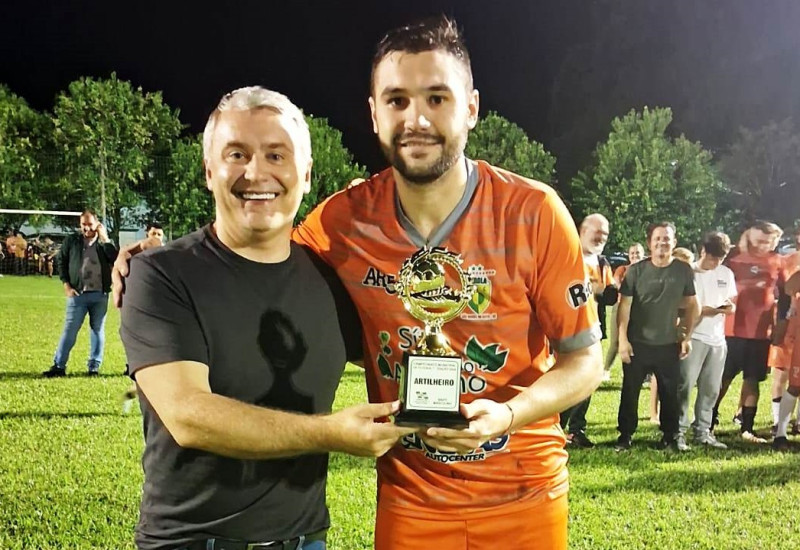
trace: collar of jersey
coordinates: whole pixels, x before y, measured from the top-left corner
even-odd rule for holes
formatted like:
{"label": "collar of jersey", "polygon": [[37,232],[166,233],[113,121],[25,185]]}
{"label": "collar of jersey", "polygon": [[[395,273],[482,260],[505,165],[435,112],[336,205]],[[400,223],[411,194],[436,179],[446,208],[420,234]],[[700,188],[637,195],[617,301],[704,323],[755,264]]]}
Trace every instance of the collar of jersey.
{"label": "collar of jersey", "polygon": [[399,194],[395,192],[395,208],[397,219],[413,243],[420,248],[441,246],[447,238],[456,224],[467,210],[477,188],[478,180],[478,171],[474,162],[465,157],[464,161],[467,169],[467,180],[464,192],[461,199],[439,227],[434,230],[427,241],[422,237],[403,211],[399,198]]}

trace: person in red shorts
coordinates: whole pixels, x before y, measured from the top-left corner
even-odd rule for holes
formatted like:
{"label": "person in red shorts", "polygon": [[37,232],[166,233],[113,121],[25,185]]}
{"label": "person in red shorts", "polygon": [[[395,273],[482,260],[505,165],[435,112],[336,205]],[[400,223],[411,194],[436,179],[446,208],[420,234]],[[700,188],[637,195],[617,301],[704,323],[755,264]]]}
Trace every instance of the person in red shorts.
{"label": "person in red shorts", "polygon": [[[463,156],[468,133],[478,121],[479,94],[473,87],[469,57],[454,22],[441,18],[390,31],[379,44],[373,61],[370,102],[373,127],[391,167],[358,185],[337,193],[318,206],[299,227],[294,238],[311,247],[337,271],[358,307],[364,330],[366,380],[371,401],[398,397],[397,377],[405,355],[414,345],[422,324],[407,313],[396,293],[395,280],[405,260],[424,247],[443,247],[462,256],[464,268],[477,288],[466,309],[442,329],[465,362],[460,376],[462,413],[470,422],[466,429],[431,427],[407,436],[377,463],[379,489],[374,546],[379,550],[419,548],[486,548],[567,549],[567,457],[564,434],[558,423],[558,412],[583,400],[599,385],[603,373],[597,312],[591,300],[577,231],[566,208],[552,187]],[[556,352],[556,363],[547,371],[548,339]]]}
{"label": "person in red shorts", "polygon": [[767,443],[764,439],[754,433],[754,424],[759,394],[759,383],[766,378],[770,340],[774,323],[774,310],[776,290],[784,281],[782,258],[773,251],[776,231],[781,231],[774,224],[762,221],[754,224],[746,231],[746,250],[742,247],[737,254],[726,261],[726,265],[733,271],[737,286],[736,313],[726,318],[726,337],[728,349],[720,394],[715,407],[712,426],[718,422],[719,406],[735,376],[741,371],[743,376],[742,394],[741,439],[756,443]]}

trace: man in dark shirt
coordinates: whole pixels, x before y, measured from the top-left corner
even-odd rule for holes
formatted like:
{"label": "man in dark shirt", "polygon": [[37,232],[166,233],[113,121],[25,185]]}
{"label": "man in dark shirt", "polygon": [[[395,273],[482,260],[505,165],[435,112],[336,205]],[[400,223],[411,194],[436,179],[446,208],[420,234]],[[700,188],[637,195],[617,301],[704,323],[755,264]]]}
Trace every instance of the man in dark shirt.
{"label": "man in dark shirt", "polygon": [[398,403],[364,404],[330,414],[336,388],[346,360],[360,358],[361,328],[352,303],[333,271],[307,249],[290,242],[292,221],[310,184],[311,148],[309,132],[301,111],[283,95],[260,88],[243,88],[225,96],[208,121],[204,135],[204,160],[208,187],[214,194],[217,218],[213,224],[162,247],[151,249],[133,258],[122,310],[122,335],[131,372],[139,388],[146,444],[143,460],[145,479],[136,540],[140,549],[243,549],[257,545],[287,549],[324,550],[329,517],[325,502],[328,450],[367,456],[381,456],[412,429],[373,421],[397,412]]}
{"label": "man in dark shirt", "polygon": [[[615,449],[621,451],[630,449],[633,435],[638,425],[638,397],[645,376],[649,371],[655,374],[661,403],[660,424],[663,436],[659,446],[680,451],[690,450],[679,432],[679,405],[678,400],[679,360],[687,356],[691,349],[691,331],[699,314],[699,307],[695,292],[693,270],[687,263],[673,260],[672,252],[676,245],[675,226],[670,222],[662,222],[648,226],[647,239],[651,257],[629,267],[620,290],[621,298],[618,314],[619,334],[619,351],[623,366],[623,384],[618,415],[618,429],[620,433]],[[679,309],[683,312],[679,320]]]}
{"label": "man in dark shirt", "polygon": [[87,364],[89,375],[97,375],[103,359],[104,344],[105,340],[104,327],[108,303],[108,294],[111,289],[111,267],[117,256],[117,249],[109,240],[106,230],[91,210],[87,210],[82,213],[80,220],[81,231],[68,236],[62,245],[57,257],[61,279],[67,299],[65,325],[50,369],[43,373],[44,378],[61,377],[65,375],[70,353],[75,343],[79,331],[87,314],[89,315],[90,333],[90,352]]}

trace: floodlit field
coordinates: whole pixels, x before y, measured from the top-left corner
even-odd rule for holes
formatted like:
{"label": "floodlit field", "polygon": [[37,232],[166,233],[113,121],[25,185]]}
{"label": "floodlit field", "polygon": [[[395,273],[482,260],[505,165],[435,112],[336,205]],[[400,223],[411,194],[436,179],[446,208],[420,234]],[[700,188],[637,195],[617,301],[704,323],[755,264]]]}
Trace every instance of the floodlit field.
{"label": "floodlit field", "polygon": [[[42,380],[39,373],[49,367],[63,321],[64,298],[57,279],[4,277],[0,279],[0,549],[131,548],[142,478],[139,460],[142,446],[140,414],[122,415],[119,398],[129,382],[122,374],[125,359],[118,335],[119,314],[112,310],[108,317],[106,357],[99,378],[83,377],[88,343],[86,328],[82,330],[65,379]],[[619,366],[615,366],[613,383],[600,388],[589,412],[590,434],[599,444],[598,449],[573,451],[570,462],[572,479],[570,547],[592,549],[795,549],[800,539],[800,453],[778,454],[769,449],[739,442],[730,422],[739,388],[737,383],[725,405],[720,439],[732,445],[730,451],[695,450],[679,455],[654,449],[659,433],[644,417],[647,391],[641,393],[642,424],[631,453],[617,454],[613,451],[620,380]],[[375,493],[374,461],[333,454],[327,494],[333,522],[328,545],[334,550],[371,548]],[[347,369],[337,396],[336,408],[366,399],[362,373],[353,367]],[[770,422],[768,386],[765,382],[756,426],[767,433]]]}

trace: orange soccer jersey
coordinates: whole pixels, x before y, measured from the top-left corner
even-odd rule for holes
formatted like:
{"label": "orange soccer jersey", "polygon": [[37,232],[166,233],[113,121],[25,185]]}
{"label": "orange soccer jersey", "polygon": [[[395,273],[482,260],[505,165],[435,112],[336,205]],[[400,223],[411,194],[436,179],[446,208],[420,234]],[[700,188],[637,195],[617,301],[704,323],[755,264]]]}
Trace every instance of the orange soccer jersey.
{"label": "orange soccer jersey", "polygon": [[[789,368],[792,360],[793,352],[796,345],[798,329],[800,329],[800,318],[795,314],[800,306],[800,297],[796,295],[791,297],[791,306],[790,310],[793,314],[787,319],[785,334],[781,343],[770,347],[769,366],[783,370]],[[783,257],[784,271],[787,280],[800,270],[800,251],[791,255]]]}
{"label": "orange soccer jersey", "polygon": [[585,266],[591,282],[596,283],[601,282],[605,286],[614,285],[615,281],[611,271],[610,266],[602,266],[598,263],[589,263],[587,262]]}
{"label": "orange soccer jersey", "polygon": [[[442,329],[464,360],[461,379],[462,403],[485,397],[504,403],[540,377],[546,367],[548,339],[557,352],[584,348],[599,340],[596,312],[588,306],[587,283],[578,236],[567,209],[550,187],[480,163],[468,161],[469,175],[465,195],[445,222],[424,242],[402,212],[390,169],[357,186],[335,194],[313,211],[295,233],[295,239],[310,246],[337,270],[359,309],[363,325],[367,386],[371,402],[394,401],[398,395],[398,368],[420,333],[422,324],[407,313],[393,286],[403,262],[424,245],[445,247],[463,257],[462,265],[478,288],[465,310]],[[545,494],[567,489],[565,439],[554,415],[508,435],[502,436],[463,456],[430,448],[413,433],[378,461],[380,505],[409,516],[430,517],[430,509],[445,510],[465,518],[499,504],[540,499]]]}

